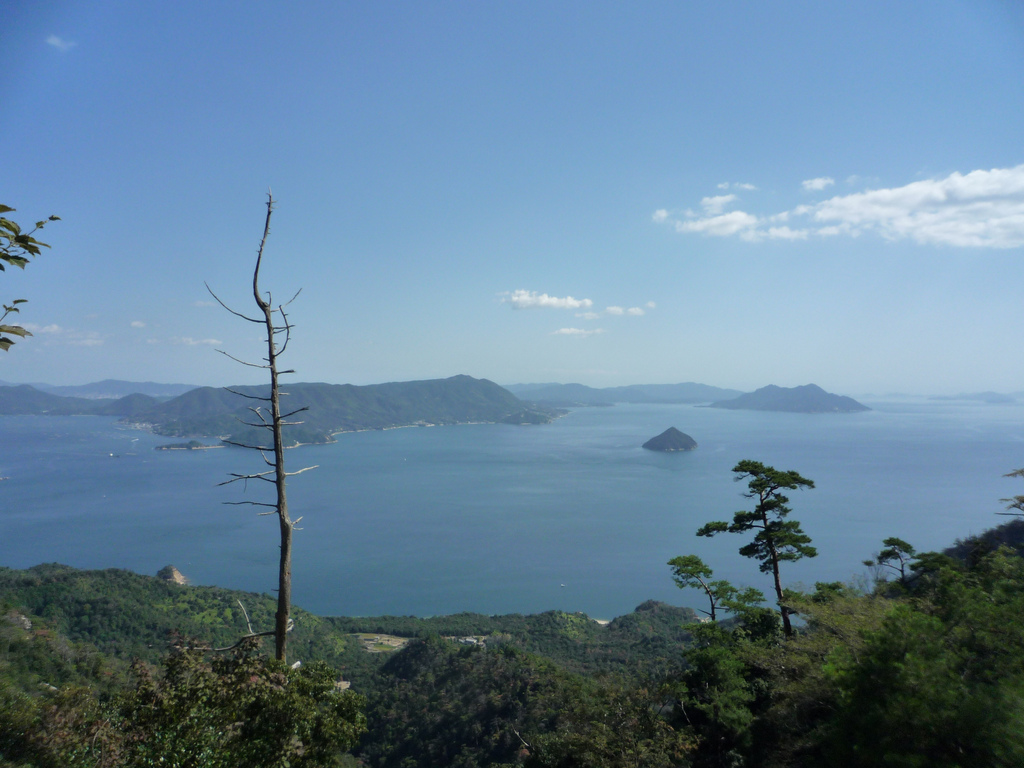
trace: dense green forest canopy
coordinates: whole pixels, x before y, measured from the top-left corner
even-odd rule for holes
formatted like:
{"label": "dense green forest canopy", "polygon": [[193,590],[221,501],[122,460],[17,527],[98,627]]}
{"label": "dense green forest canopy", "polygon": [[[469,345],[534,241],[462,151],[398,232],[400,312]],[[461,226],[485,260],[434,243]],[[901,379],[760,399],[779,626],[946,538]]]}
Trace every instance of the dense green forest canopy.
{"label": "dense green forest canopy", "polygon": [[[297,739],[311,745],[300,765],[435,766],[807,766],[1012,766],[1024,757],[1024,559],[1024,522],[1014,520],[985,534],[960,541],[943,553],[914,553],[903,580],[876,566],[868,589],[837,583],[818,584],[811,593],[786,592],[786,602],[798,619],[793,638],[784,638],[777,611],[750,603],[715,621],[697,622],[693,611],[650,602],[604,626],[580,614],[549,612],[532,616],[320,617],[297,610],[292,646],[306,673],[276,668],[252,647],[218,654],[186,649],[235,644],[248,630],[243,605],[254,630],[271,625],[274,603],[271,596],[179,584],[117,570],[81,571],[54,564],[0,572],[0,753],[9,765],[131,765],[191,748],[241,765],[241,745],[223,725],[233,717],[276,718],[291,740],[267,745],[267,754],[284,755]],[[179,716],[181,701],[192,709],[191,728],[176,740],[164,738]],[[411,639],[401,650],[371,652],[373,639],[393,635]],[[323,740],[297,724],[318,716],[330,738]],[[132,744],[155,739],[160,748],[143,755]],[[337,698],[339,676],[357,693]],[[289,695],[273,694],[283,683]]]}
{"label": "dense green forest canopy", "polygon": [[[404,426],[473,423],[537,424],[552,421],[561,411],[524,401],[492,382],[462,375],[443,379],[360,386],[317,383],[298,383],[287,386],[288,410],[308,408],[301,416],[301,423],[286,427],[286,439],[292,443],[330,443],[333,433]],[[0,387],[0,415],[38,414],[61,415],[85,414],[119,416],[126,422],[147,424],[158,434],[177,437],[229,436],[238,443],[265,440],[262,431],[243,426],[254,417],[248,409],[252,402],[236,394],[266,396],[268,387],[240,386],[231,389],[200,387],[164,401],[139,393],[112,400],[100,400],[62,396],[40,391],[28,385]]]}

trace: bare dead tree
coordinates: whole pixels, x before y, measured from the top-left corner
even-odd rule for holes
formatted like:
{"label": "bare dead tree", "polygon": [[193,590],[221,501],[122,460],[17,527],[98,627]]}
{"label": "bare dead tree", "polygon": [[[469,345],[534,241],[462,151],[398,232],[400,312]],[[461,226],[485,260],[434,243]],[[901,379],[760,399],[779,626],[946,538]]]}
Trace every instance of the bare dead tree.
{"label": "bare dead tree", "polygon": [[[230,440],[224,442],[260,452],[267,470],[249,473],[231,473],[230,478],[219,485],[225,485],[241,481],[245,484],[250,480],[269,482],[275,486],[276,502],[243,501],[227,503],[270,508],[260,515],[277,515],[280,529],[280,548],[277,609],[274,632],[277,660],[286,661],[287,634],[291,627],[291,562],[292,534],[301,517],[293,521],[289,515],[286,493],[286,479],[316,467],[308,467],[292,472],[285,472],[283,427],[302,423],[287,420],[309,407],[304,407],[281,414],[280,398],[288,394],[279,390],[279,376],[294,373],[294,369],[278,371],[278,358],[286,351],[292,326],[284,309],[298,296],[299,291],[287,302],[274,306],[270,292],[262,294],[259,287],[259,276],[274,204],[272,196],[268,191],[266,220],[253,274],[252,289],[259,316],[251,317],[228,306],[207,286],[208,291],[223,308],[237,317],[263,326],[266,336],[267,354],[262,363],[247,362],[220,350],[222,354],[243,365],[269,371],[270,391],[267,397],[245,393],[228,388],[230,392],[263,404],[250,406],[254,421],[240,420],[243,425],[267,431],[271,435],[270,446]],[[270,633],[253,633],[250,626],[251,637]]]}

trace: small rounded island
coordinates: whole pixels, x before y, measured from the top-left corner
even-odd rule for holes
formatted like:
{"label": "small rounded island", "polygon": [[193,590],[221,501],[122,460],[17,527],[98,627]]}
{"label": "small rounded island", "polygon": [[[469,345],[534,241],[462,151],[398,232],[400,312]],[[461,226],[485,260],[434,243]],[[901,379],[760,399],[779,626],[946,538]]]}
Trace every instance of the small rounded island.
{"label": "small rounded island", "polygon": [[641,447],[648,450],[666,452],[687,451],[693,450],[698,447],[696,441],[688,435],[680,431],[673,426],[657,436],[652,438],[643,444]]}

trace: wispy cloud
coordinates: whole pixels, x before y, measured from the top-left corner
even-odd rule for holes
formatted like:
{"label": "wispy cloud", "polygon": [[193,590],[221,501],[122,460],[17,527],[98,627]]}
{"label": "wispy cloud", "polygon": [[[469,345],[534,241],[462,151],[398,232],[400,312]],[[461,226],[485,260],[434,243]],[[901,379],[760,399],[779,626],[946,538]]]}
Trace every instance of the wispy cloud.
{"label": "wispy cloud", "polygon": [[717,185],[717,188],[722,190],[735,189],[746,191],[756,191],[758,188],[754,185],[749,183],[723,182]]}
{"label": "wispy cloud", "polygon": [[72,41],[67,41],[56,35],[51,35],[46,38],[46,43],[56,48],[62,52],[66,52],[77,45],[77,43]]}
{"label": "wispy cloud", "polygon": [[90,347],[102,345],[104,341],[104,337],[96,331],[82,331],[65,328],[56,324],[50,324],[43,326],[32,323],[25,323],[24,328],[34,335],[39,335],[43,337],[43,344],[48,346],[57,345],[77,346]]}
{"label": "wispy cloud", "polygon": [[[609,305],[602,311],[592,309],[593,301],[589,299],[576,299],[570,296],[564,297],[556,297],[531,291],[518,290],[500,294],[502,303],[510,304],[515,309],[536,308],[581,309],[586,311],[575,312],[575,317],[587,321],[595,321],[605,317],[644,316],[647,310],[639,306],[627,307],[619,305]],[[550,332],[550,335],[587,336],[606,333],[603,328],[586,329],[571,327],[564,327]],[[653,309],[656,305],[652,300],[644,305],[648,309]]]}
{"label": "wispy cloud", "polygon": [[701,205],[706,215],[714,216],[722,213],[727,206],[738,199],[737,195],[733,194],[708,197],[701,199]]}
{"label": "wispy cloud", "polygon": [[801,184],[802,188],[806,191],[819,191],[835,184],[834,178],[829,177],[821,177],[802,181]]}
{"label": "wispy cloud", "polygon": [[767,229],[766,236],[768,239],[779,240],[806,240],[810,234],[807,229],[798,229],[794,230],[787,226],[780,227],[770,227]]}
{"label": "wispy cloud", "polygon": [[63,332],[63,329],[58,324],[51,324],[44,326],[32,323],[25,323],[23,327],[31,333],[36,334],[59,334]]}
{"label": "wispy cloud", "polygon": [[175,337],[170,340],[170,343],[178,345],[193,346],[201,345],[218,346],[223,344],[223,341],[211,338],[203,339],[197,339],[190,337]]}
{"label": "wispy cloud", "polygon": [[130,323],[130,327],[135,328],[141,329],[146,327],[146,323],[136,320]]}
{"label": "wispy cloud", "polygon": [[677,220],[673,223],[677,231],[683,233],[693,232],[706,234],[714,236],[727,236],[752,230],[758,225],[758,217],[741,211],[734,211],[726,214],[683,220]]}
{"label": "wispy cloud", "polygon": [[[1024,164],[1010,168],[972,171],[966,174],[955,172],[945,177],[914,182],[898,187],[877,189],[839,196],[772,215],[760,216],[739,210],[702,216],[674,216],[665,211],[657,211],[653,217],[656,222],[671,224],[679,233],[696,233],[717,237],[736,236],[747,241],[807,239],[813,237],[855,236],[873,232],[890,241],[910,239],[920,243],[955,247],[1010,248],[1024,246]],[[779,224],[800,218],[805,223],[803,227]]]}
{"label": "wispy cloud", "polygon": [[563,298],[551,296],[545,293],[539,295],[536,291],[517,290],[510,293],[503,294],[502,303],[508,303],[515,309],[538,308],[577,309],[589,309],[593,304],[591,299],[575,299],[571,295]]}
{"label": "wispy cloud", "polygon": [[[586,320],[595,320],[599,319],[603,316],[642,316],[646,314],[645,309],[637,306],[628,308],[616,305],[606,306],[603,312],[598,312],[590,311],[582,313],[578,313],[574,316]],[[657,305],[653,302],[648,302],[645,306],[649,309],[653,309]]]}

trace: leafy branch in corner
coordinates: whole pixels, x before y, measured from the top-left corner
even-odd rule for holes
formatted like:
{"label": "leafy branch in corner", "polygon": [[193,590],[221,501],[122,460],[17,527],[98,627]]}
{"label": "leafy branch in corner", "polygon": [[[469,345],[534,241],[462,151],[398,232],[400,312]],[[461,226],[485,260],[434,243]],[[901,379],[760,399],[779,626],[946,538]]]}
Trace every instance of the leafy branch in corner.
{"label": "leafy branch in corner", "polygon": [[[33,235],[42,230],[48,222],[60,220],[57,216],[51,215],[48,219],[36,222],[34,229],[25,233],[16,222],[7,218],[3,215],[16,210],[0,203],[0,271],[6,271],[5,264],[24,269],[32,257],[38,256],[43,248],[50,248],[48,244],[39,241]],[[0,317],[0,350],[7,351],[15,342],[10,336],[22,338],[32,335],[29,331],[19,325],[11,325],[4,323],[9,316],[20,312],[19,305],[27,302],[25,299],[13,299],[10,304],[2,303],[3,313]]]}

